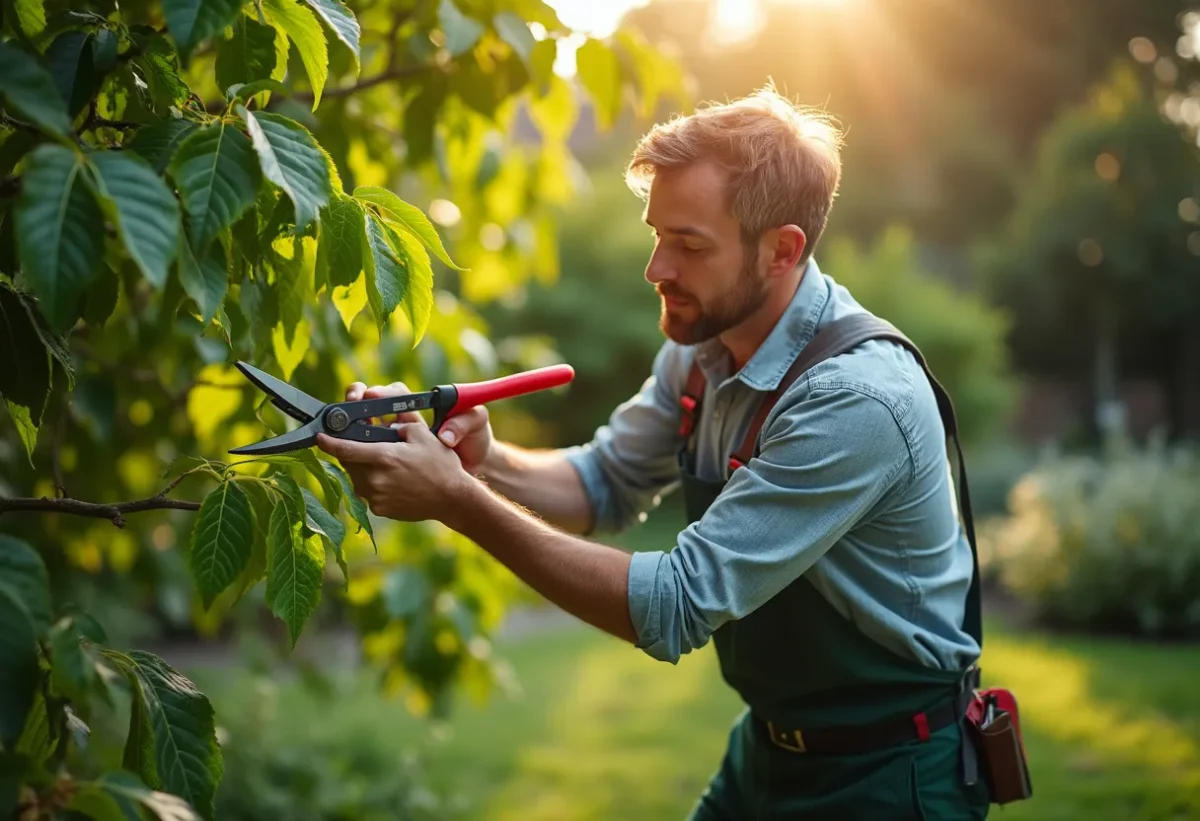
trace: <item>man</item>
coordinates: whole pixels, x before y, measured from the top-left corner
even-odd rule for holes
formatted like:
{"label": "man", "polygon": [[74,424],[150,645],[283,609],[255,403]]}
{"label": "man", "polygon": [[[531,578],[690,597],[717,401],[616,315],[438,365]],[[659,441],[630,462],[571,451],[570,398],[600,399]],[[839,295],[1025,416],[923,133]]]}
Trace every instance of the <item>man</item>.
{"label": "man", "polygon": [[[813,259],[839,184],[841,136],[825,119],[797,108],[770,90],[655,127],[638,145],[626,176],[632,188],[647,199],[645,218],[656,240],[644,275],[661,296],[664,342],[642,391],[618,407],[589,445],[558,451],[529,451],[493,439],[484,408],[450,419],[438,439],[412,414],[399,424],[404,442],[371,445],[320,438],[320,447],[341,461],[375,514],[407,521],[435,518],[475,541],[553,603],[658,659],[671,662],[713,639],[724,676],[749,706],[732,727],[724,760],[692,813],[694,819],[961,819],[986,817],[988,797],[961,727],[962,692],[973,686],[965,675],[980,654],[979,642],[964,627],[974,557],[958,520],[937,396],[919,360],[902,344],[875,337],[806,368],[818,332],[847,317],[870,317]],[[583,538],[588,534],[625,527],[677,485],[683,488],[689,519],[674,545],[632,555]],[[358,382],[347,391],[350,399],[408,392],[404,385],[369,388]]]}

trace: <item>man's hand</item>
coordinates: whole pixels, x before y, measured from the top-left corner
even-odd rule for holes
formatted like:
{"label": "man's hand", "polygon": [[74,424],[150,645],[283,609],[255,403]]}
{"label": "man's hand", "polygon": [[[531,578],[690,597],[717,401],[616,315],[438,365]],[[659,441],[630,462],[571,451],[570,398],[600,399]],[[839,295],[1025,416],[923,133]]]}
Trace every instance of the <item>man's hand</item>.
{"label": "man's hand", "polygon": [[355,493],[365,501],[374,515],[402,521],[443,520],[454,511],[454,506],[462,497],[467,484],[476,481],[465,472],[456,453],[437,440],[424,421],[405,421],[393,425],[402,440],[397,442],[366,443],[337,439],[322,433],[317,435],[317,446],[340,462],[353,482]]}
{"label": "man's hand", "polygon": [[[477,474],[491,451],[494,439],[486,406],[478,406],[453,417],[444,423],[439,432],[439,438],[457,453],[463,468],[472,474]],[[354,382],[346,392],[347,401],[405,395],[412,392],[403,382],[395,382],[389,385],[368,387],[363,382]],[[419,422],[422,418],[416,411],[396,414],[396,420],[404,422]]]}

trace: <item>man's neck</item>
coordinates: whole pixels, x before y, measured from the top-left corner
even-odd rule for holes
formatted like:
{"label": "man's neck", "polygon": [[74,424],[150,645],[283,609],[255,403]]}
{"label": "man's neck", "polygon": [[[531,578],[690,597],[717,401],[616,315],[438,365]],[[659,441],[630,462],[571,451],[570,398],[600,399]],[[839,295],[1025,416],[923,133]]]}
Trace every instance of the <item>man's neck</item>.
{"label": "man's neck", "polygon": [[774,287],[761,307],[737,326],[720,335],[720,339],[732,358],[734,365],[734,372],[740,371],[768,337],[790,305],[802,280],[807,265],[800,265]]}

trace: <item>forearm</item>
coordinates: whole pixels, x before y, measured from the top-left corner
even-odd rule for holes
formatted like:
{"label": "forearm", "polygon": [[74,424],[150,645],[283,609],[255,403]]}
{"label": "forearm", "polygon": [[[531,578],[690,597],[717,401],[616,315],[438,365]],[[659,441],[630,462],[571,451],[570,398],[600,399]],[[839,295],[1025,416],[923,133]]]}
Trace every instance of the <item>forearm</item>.
{"label": "forearm", "polygon": [[550,450],[528,450],[505,442],[494,442],[487,460],[476,474],[489,486],[508,499],[538,514],[542,519],[570,533],[581,534],[590,532],[593,525],[593,513],[580,477],[570,463],[557,452]]}
{"label": "forearm", "polygon": [[628,577],[630,556],[623,551],[560,531],[504,498],[479,481],[471,480],[466,483],[458,503],[452,512],[442,518],[445,523],[486,550],[527,584],[551,602],[593,626],[631,643],[636,643],[637,635],[631,620],[628,601]]}

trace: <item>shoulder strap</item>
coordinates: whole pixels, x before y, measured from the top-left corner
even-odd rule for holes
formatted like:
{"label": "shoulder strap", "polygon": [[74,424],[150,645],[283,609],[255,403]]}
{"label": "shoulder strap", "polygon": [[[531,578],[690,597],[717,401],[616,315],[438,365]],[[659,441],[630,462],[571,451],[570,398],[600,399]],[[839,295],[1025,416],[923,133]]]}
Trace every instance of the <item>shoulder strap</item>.
{"label": "shoulder strap", "polygon": [[980,578],[976,540],[966,467],[958,435],[957,421],[951,398],[932,373],[918,347],[892,324],[871,314],[856,314],[831,323],[820,331],[801,352],[776,389],[766,396],[755,413],[741,445],[730,462],[730,468],[734,469],[747,463],[756,452],[758,435],[767,416],[783,393],[806,371],[825,360],[846,352],[871,339],[885,339],[902,345],[912,353],[924,371],[932,387],[947,438],[953,442],[958,463],[959,504],[963,522],[972,552],[973,576],[967,600],[964,628],[982,648],[982,626]]}

